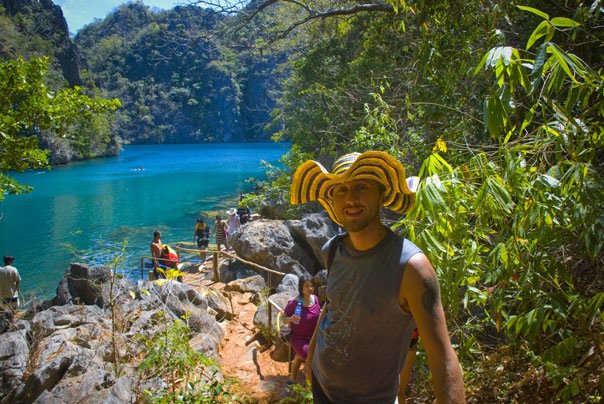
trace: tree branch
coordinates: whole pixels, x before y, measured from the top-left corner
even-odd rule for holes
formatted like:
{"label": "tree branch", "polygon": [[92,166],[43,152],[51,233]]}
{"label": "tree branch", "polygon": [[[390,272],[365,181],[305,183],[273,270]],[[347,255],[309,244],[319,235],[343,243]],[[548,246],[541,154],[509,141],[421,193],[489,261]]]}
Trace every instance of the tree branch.
{"label": "tree branch", "polygon": [[275,37],[268,41],[269,46],[270,45],[286,37],[295,29],[305,24],[314,20],[340,16],[354,15],[358,13],[375,12],[379,12],[394,13],[394,7],[386,3],[372,3],[360,4],[349,6],[334,7],[324,10],[314,9],[298,0],[266,0],[261,2],[248,10],[245,9],[248,3],[242,0],[188,0],[188,4],[206,7],[221,13],[230,14],[242,14],[242,21],[234,31],[238,31],[255,17],[266,10],[270,7],[279,3],[287,3],[299,7],[304,10],[306,15],[301,17],[290,24],[281,31],[277,33]]}

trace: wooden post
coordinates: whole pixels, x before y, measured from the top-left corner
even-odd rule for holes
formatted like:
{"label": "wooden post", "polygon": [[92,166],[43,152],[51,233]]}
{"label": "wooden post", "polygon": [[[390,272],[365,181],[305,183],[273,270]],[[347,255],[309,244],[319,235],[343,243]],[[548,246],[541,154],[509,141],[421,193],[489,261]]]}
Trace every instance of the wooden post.
{"label": "wooden post", "polygon": [[269,331],[268,334],[268,345],[269,347],[272,343],[272,305],[268,299],[266,303],[267,304],[268,312],[268,322],[267,327]]}
{"label": "wooden post", "polygon": [[144,258],[141,258],[140,263],[140,272],[141,280],[144,280]]}
{"label": "wooden post", "polygon": [[220,277],[218,269],[218,257],[220,253],[219,251],[213,253],[213,275],[214,273],[213,280],[215,282],[220,282]]}

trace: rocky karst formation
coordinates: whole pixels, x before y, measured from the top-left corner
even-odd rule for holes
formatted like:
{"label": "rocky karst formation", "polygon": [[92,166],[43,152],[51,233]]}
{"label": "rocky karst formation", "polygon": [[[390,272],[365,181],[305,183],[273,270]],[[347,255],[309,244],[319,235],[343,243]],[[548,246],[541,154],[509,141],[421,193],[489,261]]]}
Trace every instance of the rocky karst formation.
{"label": "rocky karst formation", "polygon": [[[324,284],[325,276],[320,256],[320,246],[337,231],[327,217],[320,214],[313,214],[296,221],[263,220],[249,223],[240,229],[233,244],[238,255],[247,260],[287,273],[284,277],[272,277],[273,284],[268,288],[266,273],[255,274],[241,264],[227,259],[221,266],[224,287],[211,290],[173,281],[156,283],[142,280],[134,281],[113,276],[108,268],[91,268],[83,264],[73,263],[59,284],[54,299],[34,305],[20,320],[0,323],[0,379],[2,395],[0,403],[21,403],[132,402],[146,390],[162,390],[166,383],[158,377],[142,378],[136,367],[145,355],[142,338],[150,339],[175,321],[185,318],[192,335],[190,346],[208,357],[218,360],[218,348],[224,336],[224,322],[232,319],[234,314],[228,298],[229,293],[248,293],[258,306],[254,319],[254,326],[261,334],[269,324],[267,298],[282,307],[297,294],[297,277],[306,273],[314,276],[320,284]],[[277,361],[287,361],[287,345],[277,338],[272,356]],[[278,314],[273,310],[272,327],[279,327]],[[214,377],[222,378],[221,372],[217,369]]]}

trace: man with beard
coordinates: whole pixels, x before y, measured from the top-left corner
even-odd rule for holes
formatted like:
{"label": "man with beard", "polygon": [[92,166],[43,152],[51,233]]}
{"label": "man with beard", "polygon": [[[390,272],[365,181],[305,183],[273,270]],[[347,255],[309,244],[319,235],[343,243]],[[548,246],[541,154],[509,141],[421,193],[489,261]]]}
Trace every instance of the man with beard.
{"label": "man with beard", "polygon": [[410,241],[399,236],[382,224],[380,215],[382,206],[402,215],[414,207],[418,177],[406,177],[402,164],[385,152],[370,151],[363,153],[352,153],[336,159],[331,174],[318,162],[310,160],[302,164],[294,173],[290,201],[295,204],[319,201],[333,220],[347,231],[329,240],[322,249],[328,271],[326,295],[327,303],[323,309],[309,349],[306,371],[312,382],[314,403],[397,403],[399,379],[415,328],[419,330],[428,358],[436,399],[442,403],[459,403],[465,401],[462,372],[456,354],[450,342],[436,274],[426,255]]}

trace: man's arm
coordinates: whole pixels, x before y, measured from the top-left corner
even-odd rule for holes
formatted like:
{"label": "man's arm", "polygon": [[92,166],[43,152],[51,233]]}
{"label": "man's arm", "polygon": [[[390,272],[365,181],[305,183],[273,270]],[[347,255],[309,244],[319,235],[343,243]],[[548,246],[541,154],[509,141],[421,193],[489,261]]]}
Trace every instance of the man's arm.
{"label": "man's arm", "polygon": [[307,358],[305,368],[305,375],[308,385],[312,377],[312,361],[316,345],[316,341],[318,330],[320,327],[320,325],[326,315],[328,307],[327,302],[321,311],[321,312],[318,320],[308,347]]}
{"label": "man's arm", "polygon": [[152,243],[150,248],[151,250],[152,259],[154,268],[155,268],[159,267],[157,258],[160,256],[160,251],[157,245],[153,243]]}
{"label": "man's arm", "polygon": [[462,373],[457,356],[451,344],[446,324],[444,311],[442,306],[438,281],[434,270],[427,257],[423,254],[415,254],[409,261],[405,269],[400,294],[400,299],[404,306],[408,307],[415,320],[427,354],[429,366],[431,371],[435,395],[439,403],[465,403],[465,396]]}

